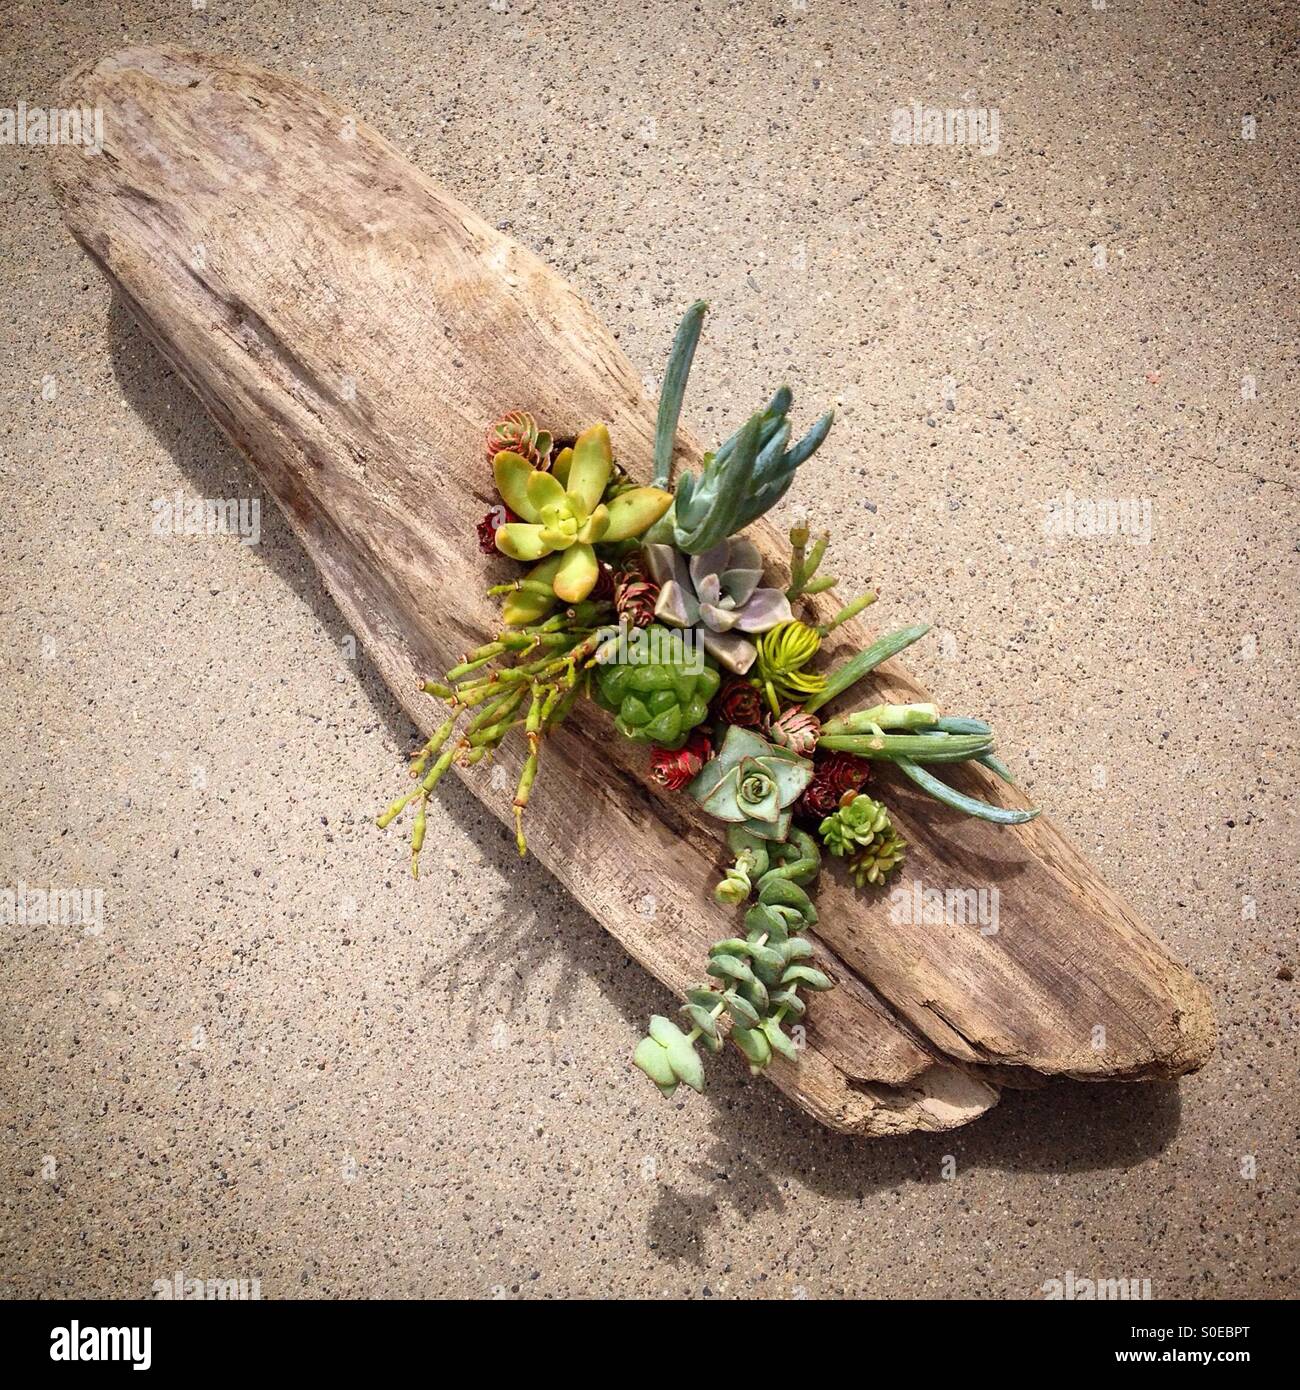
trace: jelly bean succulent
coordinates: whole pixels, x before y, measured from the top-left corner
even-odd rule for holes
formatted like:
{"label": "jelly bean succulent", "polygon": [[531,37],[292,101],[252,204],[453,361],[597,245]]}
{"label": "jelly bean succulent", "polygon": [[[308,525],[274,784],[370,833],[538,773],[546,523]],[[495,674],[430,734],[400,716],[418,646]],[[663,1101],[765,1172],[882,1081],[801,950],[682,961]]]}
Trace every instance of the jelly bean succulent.
{"label": "jelly bean succulent", "polygon": [[[501,500],[522,520],[498,527],[495,542],[501,552],[524,563],[554,557],[529,575],[530,582],[548,588],[562,602],[575,603],[587,597],[598,582],[599,567],[594,547],[598,543],[624,541],[641,534],[667,510],[672,500],[668,493],[648,486],[625,489],[607,503],[602,500],[614,465],[607,426],[599,424],[583,432],[572,447],[561,452],[550,471],[533,468],[524,456],[507,449],[496,454],[492,465]],[[522,613],[525,622],[540,616],[542,611]]]}
{"label": "jelly bean succulent", "polygon": [[756,545],[746,538],[725,539],[705,553],[689,557],[668,544],[646,544],[643,553],[651,576],[660,586],[655,611],[656,620],[676,628],[694,628],[706,649],[724,668],[739,675],[748,671],[758,653],[749,636],[764,633],[792,616],[786,595],[778,588],[762,587],[762,560]]}
{"label": "jelly bean succulent", "polygon": [[741,827],[762,839],[785,840],[789,832],[793,807],[811,779],[814,764],[783,747],[773,745],[751,730],[730,726],[717,754],[687,787],[688,793],[710,816]]}

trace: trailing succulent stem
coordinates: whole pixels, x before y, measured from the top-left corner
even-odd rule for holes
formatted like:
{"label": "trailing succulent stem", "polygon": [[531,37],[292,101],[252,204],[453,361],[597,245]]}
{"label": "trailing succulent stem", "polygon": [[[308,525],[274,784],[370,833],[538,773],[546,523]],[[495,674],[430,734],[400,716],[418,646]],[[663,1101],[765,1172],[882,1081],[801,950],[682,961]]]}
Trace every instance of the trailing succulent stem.
{"label": "trailing succulent stem", "polygon": [[[445,701],[452,712],[412,759],[409,771],[417,786],[396,800],[376,819],[379,828],[387,828],[412,802],[417,803],[412,835],[412,873],[418,878],[419,855],[424,843],[428,798],[453,762],[469,767],[492,755],[515,729],[522,729],[528,749],[513,802],[518,850],[527,853],[522,819],[537,775],[542,741],[564,720],[589,680],[588,667],[598,646],[599,631],[589,626],[601,607],[595,604],[581,604],[531,627],[505,632],[472,652],[446,673],[443,682],[425,681],[422,690]],[[514,664],[498,664],[508,657]]]}
{"label": "trailing succulent stem", "polygon": [[[817,912],[804,886],[814,879],[820,866],[820,852],[812,836],[795,829],[787,842],[765,841],[736,826],[727,838],[737,861],[717,895],[730,883],[725,901],[741,903],[757,885],[757,900],[745,913],[746,936],[723,939],[712,946],[706,971],[714,983],[688,989],[681,1011],[693,1026],[688,1034],[662,1015],[654,1017],[632,1060],[668,1096],[682,1083],[702,1092],[705,1074],[694,1044],[701,1041],[708,1051],[719,1051],[723,1038],[720,1023],[730,1019],[730,1039],[744,1055],[754,1075],[766,1068],[775,1053],[795,1061],[799,1044],[783,1028],[786,1018],[801,1019],[807,1009],[799,989],[828,990],[833,984],[824,973],[807,964],[814,950],[800,933],[817,922]],[[736,892],[742,879],[746,885],[743,892]]]}

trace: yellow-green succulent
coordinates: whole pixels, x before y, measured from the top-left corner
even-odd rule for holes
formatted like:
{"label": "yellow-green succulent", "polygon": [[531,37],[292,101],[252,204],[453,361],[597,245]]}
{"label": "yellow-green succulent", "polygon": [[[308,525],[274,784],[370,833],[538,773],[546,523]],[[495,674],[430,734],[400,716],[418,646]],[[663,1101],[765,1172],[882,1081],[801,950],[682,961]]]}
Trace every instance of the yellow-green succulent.
{"label": "yellow-green succulent", "polygon": [[[623,541],[641,534],[668,510],[672,495],[658,488],[641,487],[625,490],[605,504],[602,499],[611,476],[613,461],[608,429],[600,423],[581,433],[572,449],[561,451],[551,472],[534,469],[524,457],[507,449],[496,454],[493,464],[495,480],[504,503],[522,519],[499,527],[495,534],[497,549],[518,561],[542,561],[527,578],[550,585],[556,599],[572,604],[587,598],[598,580],[599,568],[594,548],[597,543]],[[507,606],[507,623],[535,621],[553,601],[533,590],[522,591],[517,602]]]}

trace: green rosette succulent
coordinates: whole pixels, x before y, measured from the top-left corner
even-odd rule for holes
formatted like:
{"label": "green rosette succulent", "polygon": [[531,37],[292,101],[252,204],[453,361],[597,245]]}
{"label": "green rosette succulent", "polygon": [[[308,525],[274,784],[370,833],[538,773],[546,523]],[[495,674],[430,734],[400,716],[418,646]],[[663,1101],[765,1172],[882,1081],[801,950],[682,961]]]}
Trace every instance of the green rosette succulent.
{"label": "green rosette succulent", "polygon": [[725,822],[739,826],[760,839],[784,841],[789,833],[792,809],[813,775],[813,764],[788,749],[771,744],[752,731],[731,725],[715,759],[708,762],[686,790],[706,812]]}
{"label": "green rosette succulent", "polygon": [[827,849],[836,857],[847,857],[850,871],[859,887],[880,885],[904,857],[906,845],[896,832],[883,805],[866,794],[857,794],[821,822],[819,832]]}
{"label": "green rosette succulent", "polygon": [[717,669],[705,658],[701,648],[687,645],[681,636],[654,624],[642,629],[624,629],[597,654],[593,691],[599,704],[614,714],[616,727],[622,735],[637,742],[652,743],[669,750],[680,749],[692,729],[705,720],[720,679]]}

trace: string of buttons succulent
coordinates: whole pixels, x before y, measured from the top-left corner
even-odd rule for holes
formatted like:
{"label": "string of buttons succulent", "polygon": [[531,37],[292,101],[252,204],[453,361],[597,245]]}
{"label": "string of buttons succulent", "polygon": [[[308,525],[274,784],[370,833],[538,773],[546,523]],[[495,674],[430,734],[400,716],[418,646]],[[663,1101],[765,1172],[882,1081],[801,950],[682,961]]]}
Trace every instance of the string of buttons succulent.
{"label": "string of buttons succulent", "polygon": [[986,721],[942,714],[933,703],[871,704],[824,717],[825,709],[929,630],[922,624],[887,633],[836,665],[823,661],[825,639],[876,600],[873,591],[857,595],[819,622],[811,600],[837,591],[837,580],[823,571],[831,538],[794,525],[785,575],[767,573],[759,547],[742,532],[784,499],[801,467],[828,438],[833,416],[828,411],[793,443],[792,394],[785,385],[692,472],[671,480],[677,424],[707,305],[699,301],[685,313],[670,352],[659,402],[651,482],[638,486],[617,463],[609,430],[598,422],[569,442],[555,440],[526,410],[511,411],[487,430],[485,450],[500,501],[477,527],[483,551],[516,563],[516,571],[486,590],[501,603],[501,632],[422,690],[445,704],[447,715],[410,763],[411,786],[377,820],[382,828],[412,808],[412,868],[417,877],[430,795],[451,766],[484,763],[509,739],[521,739],[524,757],[513,802],[519,853],[526,853],[525,814],[547,739],[583,698],[609,711],[619,736],[647,747],[647,777],[661,788],[688,796],[725,832],[726,859],[713,895],[720,904],[743,910],[741,931],[714,944],[679,1009],[683,1025],[656,1014],[631,1060],[667,1096],[681,1084],[702,1092],[705,1076],[701,1052],[717,1053],[729,1038],[756,1074],[778,1057],[798,1063],[798,1029],[811,995],[833,988],[832,978],[815,966],[813,889],[828,853],[861,892],[878,891],[903,860],[907,849],[884,802],[867,792],[874,765],[889,763],[925,793],[957,811],[1005,826],[1031,820],[1037,811],[1005,808],[958,791],[935,772],[943,764],[975,760],[1010,782]]}

